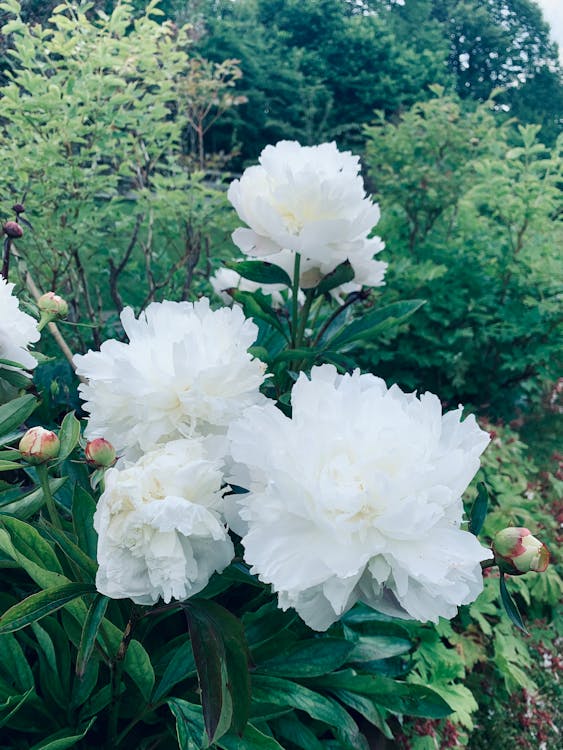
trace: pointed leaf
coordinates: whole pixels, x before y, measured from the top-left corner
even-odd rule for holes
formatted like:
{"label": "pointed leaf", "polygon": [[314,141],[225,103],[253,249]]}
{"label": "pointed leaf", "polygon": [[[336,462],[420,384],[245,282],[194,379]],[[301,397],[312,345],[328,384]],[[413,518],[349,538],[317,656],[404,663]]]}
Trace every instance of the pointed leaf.
{"label": "pointed leaf", "polygon": [[329,348],[337,350],[359,340],[368,340],[390,327],[404,322],[426,302],[422,300],[409,300],[393,303],[378,309],[355,320],[340,330],[328,343]]}
{"label": "pointed leaf", "polygon": [[68,458],[78,443],[80,436],[80,422],[75,416],[74,411],[68,413],[63,419],[59,433],[60,450],[55,464],[59,464]]}
{"label": "pointed leaf", "polygon": [[469,531],[476,536],[478,536],[483,526],[487,513],[489,501],[488,491],[486,486],[483,482],[479,482],[477,486],[478,493],[471,509],[468,528]]}
{"label": "pointed leaf", "polygon": [[26,626],[59,609],[69,602],[77,598],[96,591],[95,587],[91,584],[82,584],[70,583],[44,590],[28,597],[6,611],[0,618],[0,634],[13,632]]}
{"label": "pointed leaf", "polygon": [[514,600],[506,588],[505,573],[500,573],[500,588],[501,600],[507,614],[514,625],[526,634],[529,634],[525,626],[517,606]]}
{"label": "pointed leaf", "polygon": [[8,433],[21,426],[35,409],[39,403],[35,397],[31,395],[24,395],[5,404],[0,407],[0,435]]}
{"label": "pointed leaf", "polygon": [[225,265],[245,278],[260,284],[281,284],[290,287],[292,286],[291,279],[285,270],[275,264],[263,261],[229,261]]}
{"label": "pointed leaf", "polygon": [[109,602],[108,598],[98,593],[90,607],[86,618],[84,624],[76,661],[76,674],[81,678],[84,674],[85,670],[94,648],[101,623],[103,619]]}
{"label": "pointed leaf", "polygon": [[318,285],[316,290],[318,294],[326,293],[335,288],[354,279],[355,274],[350,262],[346,260],[338,266],[329,274],[322,279]]}

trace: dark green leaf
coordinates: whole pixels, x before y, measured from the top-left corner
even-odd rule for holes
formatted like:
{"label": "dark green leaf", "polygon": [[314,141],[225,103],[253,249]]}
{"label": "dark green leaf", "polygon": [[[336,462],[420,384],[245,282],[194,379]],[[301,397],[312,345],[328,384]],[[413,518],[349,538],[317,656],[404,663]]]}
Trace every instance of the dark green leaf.
{"label": "dark green leaf", "polygon": [[489,500],[487,487],[483,482],[479,482],[477,486],[478,493],[471,509],[468,528],[470,532],[476,536],[478,536],[483,526],[487,513]]}
{"label": "dark green leaf", "polygon": [[13,632],[26,626],[59,609],[69,602],[86,594],[95,593],[95,587],[91,584],[68,583],[42,591],[32,595],[7,610],[0,618],[0,634]]}
{"label": "dark green leaf", "polygon": [[278,354],[271,360],[273,365],[274,363],[289,361],[310,360],[314,361],[317,357],[321,356],[321,352],[317,349],[309,348],[301,348],[297,349],[286,349]]}
{"label": "dark green leaf", "polygon": [[385,710],[378,707],[372,699],[363,695],[344,690],[334,690],[333,693],[341,702],[356,711],[383,733],[386,738],[393,739],[393,735],[384,717]]}
{"label": "dark green leaf", "polygon": [[[17,500],[5,504],[0,507],[0,514],[7,514],[12,515],[21,520],[25,520],[35,514],[43,505],[45,501],[42,488],[39,488],[29,493],[23,495]],[[49,484],[52,495],[66,483],[67,477],[61,478],[53,478],[49,479]]]}
{"label": "dark green leaf", "polygon": [[352,281],[354,278],[354,271],[349,261],[347,260],[338,266],[329,274],[321,280],[316,289],[318,294],[326,293],[340,285]]}
{"label": "dark green leaf", "polygon": [[347,658],[354,649],[354,643],[336,638],[325,637],[300,641],[282,652],[277,656],[261,664],[257,668],[261,673],[284,677],[311,677],[325,674],[339,668],[346,662]]}
{"label": "dark green leaf", "polygon": [[66,750],[69,748],[75,747],[79,741],[86,735],[96,719],[94,716],[83,730],[83,731],[78,734],[71,733],[67,731],[59,732],[43,740],[39,743],[33,746],[30,750]]}
{"label": "dark green leaf", "polygon": [[159,683],[155,689],[152,699],[155,703],[159,701],[178,683],[196,673],[195,663],[191,643],[187,641],[178,648],[169,662]]}
{"label": "dark green leaf", "polygon": [[247,724],[242,737],[231,733],[224,735],[217,743],[218,747],[222,748],[222,750],[285,750],[274,738],[263,733],[251,724]]}
{"label": "dark green leaf", "polygon": [[258,291],[253,293],[243,291],[236,289],[227,290],[232,298],[242,306],[246,317],[262,320],[278,331],[288,340],[288,335],[284,327],[264,295]]}
{"label": "dark green leaf", "polygon": [[316,736],[311,729],[300,721],[294,713],[278,718],[273,725],[275,733],[303,750],[324,750],[325,746]]}
{"label": "dark green leaf", "polygon": [[109,602],[108,598],[102,595],[98,594],[95,598],[90,607],[83,626],[82,635],[76,661],[76,673],[79,677],[83,676],[87,665],[95,645],[101,623],[103,619]]}
{"label": "dark green leaf", "polygon": [[204,721],[210,744],[231,729],[241,735],[248,719],[250,708],[250,683],[248,671],[248,651],[241,622],[221,606],[211,601],[195,600],[184,605],[187,618],[201,693]]}
{"label": "dark green leaf", "polygon": [[93,519],[96,508],[96,503],[89,493],[77,484],[74,493],[72,503],[72,513],[73,525],[80,548],[92,559],[96,559],[97,551],[97,534],[94,528]]}
{"label": "dark green leaf", "polygon": [[65,555],[68,559],[77,565],[86,576],[87,580],[94,580],[98,567],[96,562],[86,554],[68,536],[65,532],[58,529],[44,520],[40,526],[45,535],[53,541]]}
{"label": "dark green leaf", "polygon": [[6,725],[10,720],[24,704],[33,692],[34,688],[30,687],[23,695],[17,695],[9,696],[4,703],[0,704],[0,728]]}
{"label": "dark green leaf", "polygon": [[505,610],[514,625],[528,635],[528,633],[516,604],[506,587],[505,574],[501,572],[500,577],[500,590],[501,600]]}
{"label": "dark green leaf", "polygon": [[34,410],[39,403],[33,395],[24,395],[5,404],[0,407],[0,435],[6,434],[21,426]]}
{"label": "dark green leaf", "polygon": [[390,304],[363,316],[341,329],[328,343],[329,348],[337,350],[359,340],[368,340],[390,327],[404,322],[426,302],[422,300],[410,300]]}
{"label": "dark green leaf", "polygon": [[62,573],[62,568],[54,551],[51,546],[39,533],[34,527],[29,524],[12,517],[3,515],[0,519],[0,525],[4,527],[9,533],[11,542],[15,549],[29,560],[47,570],[58,573]]}
{"label": "dark green leaf", "polygon": [[281,284],[291,288],[292,283],[290,278],[286,271],[274,264],[268,262],[255,260],[256,261],[230,261],[225,264],[228,268],[234,270],[243,277],[260,284]]}
{"label": "dark green leaf", "polygon": [[354,721],[344,708],[334,700],[318,693],[311,689],[285,679],[260,675],[253,675],[252,682],[253,699],[265,703],[282,706],[290,706],[305,712],[314,719],[321,721],[334,728],[340,740],[351,750],[368,750],[367,742]]}

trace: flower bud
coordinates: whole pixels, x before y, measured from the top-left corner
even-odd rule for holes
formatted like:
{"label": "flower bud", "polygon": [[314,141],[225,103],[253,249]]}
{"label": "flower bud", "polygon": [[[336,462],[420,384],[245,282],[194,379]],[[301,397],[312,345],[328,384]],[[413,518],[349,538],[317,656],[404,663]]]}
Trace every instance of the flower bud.
{"label": "flower bud", "polygon": [[519,575],[530,571],[545,572],[549,562],[549,552],[546,546],[541,541],[534,537],[528,529],[523,527],[509,527],[497,533],[493,541],[493,549],[496,561],[501,571],[513,575]]}
{"label": "flower bud", "polygon": [[96,438],[86,444],[85,451],[86,460],[89,465],[100,468],[107,468],[112,466],[116,460],[116,451],[109,441],[103,438]]}
{"label": "flower bud", "polygon": [[37,302],[39,310],[44,314],[51,317],[58,317],[63,318],[67,316],[68,312],[68,304],[63,298],[51,291],[42,295]]}
{"label": "flower bud", "polygon": [[17,222],[13,221],[7,221],[3,226],[3,231],[9,238],[16,239],[23,237],[23,230],[21,226]]}
{"label": "flower bud", "polygon": [[60,447],[59,437],[53,432],[38,426],[30,429],[24,434],[20,441],[18,448],[24,460],[31,464],[40,464],[55,458],[59,455]]}
{"label": "flower bud", "polygon": [[16,203],[12,208],[12,209],[17,215],[21,214],[25,212],[25,207],[20,203]]}

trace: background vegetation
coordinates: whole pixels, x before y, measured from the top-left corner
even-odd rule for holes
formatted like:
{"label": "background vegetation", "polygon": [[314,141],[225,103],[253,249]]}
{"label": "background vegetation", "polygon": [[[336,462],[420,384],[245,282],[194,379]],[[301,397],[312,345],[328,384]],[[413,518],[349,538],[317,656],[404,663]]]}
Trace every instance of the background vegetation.
{"label": "background vegetation", "polygon": [[[8,1],[0,3],[3,19],[0,97],[0,210],[4,219],[12,218],[12,204],[23,201],[27,220],[10,273],[21,289],[54,289],[68,300],[72,311],[61,331],[75,351],[98,345],[108,335],[119,335],[118,314],[127,303],[138,309],[155,299],[190,299],[212,291],[207,280],[223,259],[236,255],[229,234],[238,223],[224,196],[228,181],[256,159],[264,145],[287,137],[308,145],[330,139],[362,155],[368,186],[380,203],[383,217],[377,231],[386,241],[387,284],[362,302],[366,309],[404,299],[427,300],[408,324],[386,331],[384,339],[353,353],[363,367],[407,388],[434,391],[448,404],[472,404],[495,437],[486,455],[485,478],[496,500],[484,531],[489,535],[508,524],[529,526],[555,548],[561,488],[560,457],[555,451],[561,434],[561,345],[563,80],[557,54],[539,10],[532,0],[360,0],[207,0],[144,2],[45,3]],[[381,666],[382,673],[433,687],[456,706],[456,714],[448,720],[391,722],[405,749],[513,747],[516,735],[522,747],[555,746],[560,633],[551,623],[561,595],[561,580],[553,567],[545,576],[512,578],[512,589],[526,615],[532,636],[520,636],[502,616],[494,580],[488,579],[487,593],[451,624],[407,626],[407,637],[418,644],[415,664],[396,657]],[[72,373],[54,344],[44,350],[53,357],[38,368],[36,379],[44,401],[33,419],[47,426],[77,404]],[[40,693],[51,708],[61,703],[49,668],[64,676],[69,665],[48,661],[58,633],[56,625],[14,642],[0,641],[1,654],[29,648],[38,652]],[[295,730],[279,721],[276,726],[288,748],[300,747]],[[0,679],[13,679],[13,663],[0,659]],[[29,688],[30,675],[22,666],[17,674],[22,693]],[[170,662],[164,654],[156,666],[161,678]],[[18,743],[0,747],[30,747],[19,735]]]}

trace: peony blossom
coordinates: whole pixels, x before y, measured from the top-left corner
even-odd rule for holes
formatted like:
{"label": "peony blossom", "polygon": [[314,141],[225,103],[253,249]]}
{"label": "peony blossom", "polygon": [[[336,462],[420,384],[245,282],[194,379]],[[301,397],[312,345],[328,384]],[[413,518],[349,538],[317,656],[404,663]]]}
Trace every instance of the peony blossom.
{"label": "peony blossom", "polygon": [[294,607],[310,628],[325,630],[359,600],[385,613],[435,623],[439,617],[453,618],[459,605],[473,601],[483,588],[480,561],[492,556],[471,533],[460,529],[463,515],[461,496],[480,466],[479,457],[490,439],[471,416],[461,422],[461,408],[443,415],[439,399],[434,394],[404,394],[396,385],[388,389],[383,380],[369,374],[338,375],[334,366],[313,367],[310,380],[302,374],[292,390],[292,420],[271,404],[252,408],[228,430],[232,456],[236,462],[231,481],[250,490],[238,500],[240,519],[234,528],[243,535],[245,558],[262,581],[272,584],[282,608]]}
{"label": "peony blossom", "polygon": [[111,340],[103,343],[100,350],[75,357],[78,375],[88,379],[79,389],[90,417],[85,433],[88,440],[103,436],[113,445],[118,455],[133,458],[163,442],[186,436],[225,432],[229,423],[249,406],[263,401],[259,388],[264,379],[265,365],[246,352],[257,336],[257,325],[245,318],[240,308],[211,310],[207,298],[194,303],[154,302],[136,320],[132,309],[126,308],[121,315],[123,327],[129,338],[129,344]]}
{"label": "peony blossom", "polygon": [[[293,276],[294,253],[301,253],[300,285],[303,289],[312,287],[344,261],[349,260],[356,274],[354,290],[363,286],[380,286],[387,266],[382,262],[373,260],[373,256],[385,247],[379,237],[367,237],[380,218],[379,206],[367,198],[359,171],[359,157],[338,150],[334,142],[305,148],[295,141],[281,141],[275,146],[267,146],[261,153],[259,165],[247,168],[240,179],[230,185],[228,197],[240,217],[250,228],[238,228],[233,234],[233,241],[246,255],[263,259],[281,266]],[[354,291],[349,287],[341,292]]]}
{"label": "peony blossom", "polygon": [[36,365],[36,360],[28,351],[29,345],[38,341],[40,337],[37,327],[37,323],[34,318],[20,310],[18,299],[13,295],[14,283],[9,283],[0,275],[0,358],[20,364],[27,369],[33,369]]}
{"label": "peony blossom", "polygon": [[215,571],[221,572],[231,561],[234,554],[233,546],[222,519],[223,492],[220,462],[209,457],[203,441],[179,439],[148,453],[134,464],[121,463],[106,472],[105,487],[94,516],[94,526],[99,535],[97,556],[99,565],[96,581],[98,591],[112,598],[130,598],[138,604],[153,604],[161,597],[166,603],[173,599],[183,600],[201,591]]}

